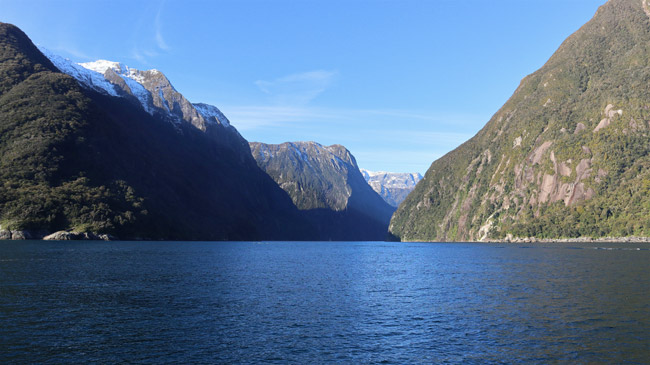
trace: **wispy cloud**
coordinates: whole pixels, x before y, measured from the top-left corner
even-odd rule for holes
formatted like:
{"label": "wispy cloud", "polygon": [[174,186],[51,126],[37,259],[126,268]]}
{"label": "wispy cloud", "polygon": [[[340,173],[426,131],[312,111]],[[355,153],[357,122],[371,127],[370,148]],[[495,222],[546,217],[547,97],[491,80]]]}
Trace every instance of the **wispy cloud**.
{"label": "wispy cloud", "polygon": [[395,133],[401,135],[408,131],[398,128],[416,124],[428,125],[429,129],[436,127],[438,135],[433,135],[429,133],[421,134],[417,133],[408,137],[422,139],[439,137],[457,139],[473,135],[476,131],[470,128],[468,133],[445,132],[451,126],[455,128],[465,125],[477,125],[486,120],[484,117],[470,114],[455,114],[435,112],[416,112],[404,110],[386,109],[344,109],[311,107],[306,105],[298,106],[225,106],[220,106],[238,129],[249,130],[259,127],[280,127],[292,124],[311,124],[326,121],[330,123],[353,123],[357,129],[366,126],[369,133]]}
{"label": "wispy cloud", "polygon": [[312,108],[300,107],[270,106],[222,106],[221,108],[231,121],[236,121],[236,129],[243,131],[248,131],[260,128],[267,127],[277,128],[289,126],[293,124],[302,124],[328,118],[328,114]]}
{"label": "wispy cloud", "polygon": [[165,1],[161,1],[146,10],[142,15],[134,28],[130,55],[132,59],[144,64],[150,64],[150,60],[172,50],[172,48],[164,37],[164,16],[163,12]]}
{"label": "wispy cloud", "polygon": [[55,47],[47,48],[58,54],[65,56],[72,56],[76,60],[90,60],[94,58],[89,55],[75,46],[70,44],[60,44]]}
{"label": "wispy cloud", "polygon": [[170,50],[170,48],[163,37],[162,32],[162,28],[163,28],[161,19],[162,7],[162,3],[161,6],[158,10],[155,20],[154,24],[155,30],[155,38],[157,46],[162,50],[166,51]]}
{"label": "wispy cloud", "polygon": [[147,61],[143,54],[142,54],[138,48],[134,47],[131,52],[131,57],[136,60],[143,63],[147,63]]}
{"label": "wispy cloud", "polygon": [[274,103],[282,105],[306,105],[331,86],[338,74],[337,71],[316,70],[312,71],[292,74],[277,78],[271,81],[263,80],[258,80],[254,83],[262,92],[268,95]]}

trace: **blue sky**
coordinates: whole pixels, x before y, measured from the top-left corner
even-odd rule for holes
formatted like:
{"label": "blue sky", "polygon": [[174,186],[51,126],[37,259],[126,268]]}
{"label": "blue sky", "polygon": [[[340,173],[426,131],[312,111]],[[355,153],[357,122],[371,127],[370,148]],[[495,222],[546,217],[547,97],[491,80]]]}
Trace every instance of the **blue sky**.
{"label": "blue sky", "polygon": [[424,173],[432,162],[474,135],[507,100],[523,78],[543,65],[565,38],[590,19],[604,0],[480,0],[378,1],[361,0],[291,1],[251,1],[247,0],[207,1],[0,0],[0,21],[12,23],[22,28],[34,42],[76,62],[104,59],[121,62],[139,69],[156,68],[165,73],[177,90],[193,102],[205,102],[219,107],[247,140],[274,143],[289,141],[311,140],[327,145],[339,143],[347,147],[356,157],[360,167],[372,170]]}

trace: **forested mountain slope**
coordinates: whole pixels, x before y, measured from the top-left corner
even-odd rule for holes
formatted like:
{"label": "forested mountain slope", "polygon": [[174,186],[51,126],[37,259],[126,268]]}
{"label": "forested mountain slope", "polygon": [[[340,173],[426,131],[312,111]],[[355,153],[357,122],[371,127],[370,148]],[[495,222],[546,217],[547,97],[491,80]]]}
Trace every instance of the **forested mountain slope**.
{"label": "forested mountain slope", "polygon": [[524,78],[512,96],[476,136],[433,163],[423,179],[394,215],[390,227],[391,235],[402,240],[436,240],[451,241],[502,238],[509,234],[519,237],[556,238],[560,237],[650,235],[650,25],[650,10],[646,0],[610,0],[598,10],[593,19],[568,38],[540,70]]}

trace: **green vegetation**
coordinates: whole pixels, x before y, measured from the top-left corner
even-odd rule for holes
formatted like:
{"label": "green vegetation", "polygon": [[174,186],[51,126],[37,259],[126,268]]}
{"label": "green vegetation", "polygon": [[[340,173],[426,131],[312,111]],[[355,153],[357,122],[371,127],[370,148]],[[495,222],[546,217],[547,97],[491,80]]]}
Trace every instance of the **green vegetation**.
{"label": "green vegetation", "polygon": [[[132,188],[126,185],[124,181],[113,181],[109,185],[95,184],[81,172],[71,173],[65,156],[83,144],[84,138],[81,132],[87,127],[91,114],[91,103],[73,79],[58,73],[46,58],[25,45],[29,40],[17,29],[4,24],[0,29],[0,35],[3,41],[0,72],[3,76],[0,99],[0,205],[0,221],[3,228],[20,230],[25,229],[51,231],[67,228],[81,229],[89,231],[116,233],[135,221],[137,216],[147,213],[142,207],[143,198],[135,196]],[[79,153],[86,152],[79,148]]]}
{"label": "green vegetation", "polygon": [[565,41],[541,69],[523,79],[514,94],[477,135],[433,164],[423,180],[395,214],[391,223],[391,235],[406,240],[474,240],[488,237],[501,238],[509,234],[518,237],[552,238],[650,235],[650,198],[647,188],[650,184],[650,50],[650,20],[643,10],[640,1],[611,0],[601,7],[593,19]]}

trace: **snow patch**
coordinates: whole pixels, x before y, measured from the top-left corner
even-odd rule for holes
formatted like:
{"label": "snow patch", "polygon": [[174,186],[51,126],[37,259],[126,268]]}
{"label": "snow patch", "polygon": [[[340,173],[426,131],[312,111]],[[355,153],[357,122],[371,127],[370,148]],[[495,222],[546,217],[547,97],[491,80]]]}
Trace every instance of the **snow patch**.
{"label": "snow patch", "polygon": [[119,96],[114,85],[104,78],[103,74],[96,71],[85,68],[75,63],[70,60],[57,55],[42,47],[39,47],[39,50],[62,72],[76,79],[82,86],[87,87],[96,91],[113,96]]}
{"label": "snow patch", "polygon": [[[109,69],[111,69],[116,72],[119,76],[127,77],[139,83],[145,82],[144,76],[142,76],[142,72],[136,69],[131,68],[118,62],[111,61],[105,60],[99,60],[91,62],[83,63],[78,64],[83,67],[103,74]],[[150,70],[153,71],[159,72],[156,70]]]}
{"label": "snow patch", "polygon": [[369,184],[374,188],[373,184],[377,184],[378,189],[381,185],[385,188],[414,188],[417,183],[422,179],[422,175],[418,173],[396,173],[381,171],[375,172],[363,169],[360,169],[361,173]]}
{"label": "snow patch", "polygon": [[212,123],[213,122],[211,118],[216,118],[217,122],[226,127],[230,127],[231,125],[229,121],[225,115],[216,107],[208,104],[201,103],[193,104],[194,108],[205,118],[208,123]]}

